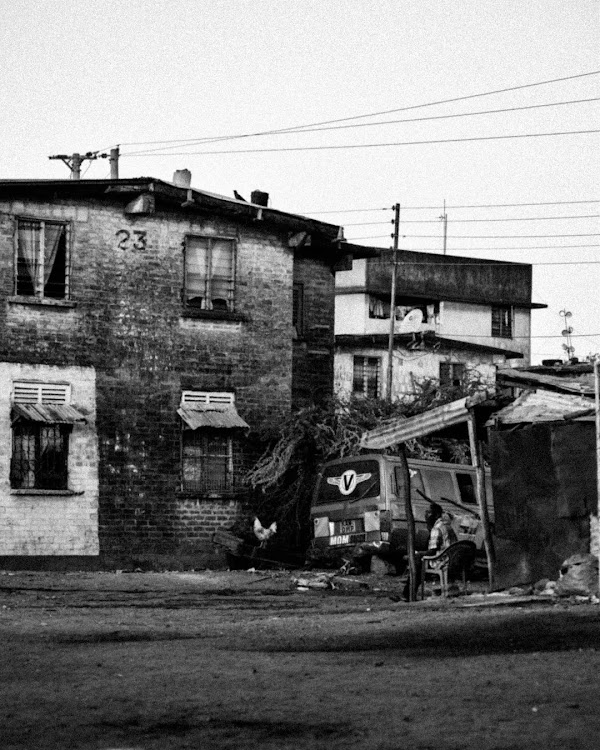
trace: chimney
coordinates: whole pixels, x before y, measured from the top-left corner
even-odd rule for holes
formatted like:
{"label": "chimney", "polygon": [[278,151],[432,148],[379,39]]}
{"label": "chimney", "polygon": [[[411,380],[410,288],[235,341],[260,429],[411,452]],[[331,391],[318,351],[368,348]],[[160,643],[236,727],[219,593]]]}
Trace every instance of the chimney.
{"label": "chimney", "polygon": [[267,207],[269,199],[269,194],[265,192],[259,190],[255,190],[251,192],[251,203],[265,207]]}
{"label": "chimney", "polygon": [[191,187],[191,172],[187,169],[182,169],[180,170],[176,170],[173,175],[173,182],[176,186],[188,189]]}

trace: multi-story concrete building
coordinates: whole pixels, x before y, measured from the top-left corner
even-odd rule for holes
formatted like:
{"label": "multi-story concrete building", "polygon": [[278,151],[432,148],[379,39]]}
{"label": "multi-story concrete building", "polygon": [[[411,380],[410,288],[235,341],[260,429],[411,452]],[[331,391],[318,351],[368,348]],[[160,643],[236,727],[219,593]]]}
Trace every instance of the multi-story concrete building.
{"label": "multi-story concrete building", "polygon": [[117,180],[0,180],[0,562],[17,565],[114,561],[130,557],[201,562],[209,556],[211,531],[232,522],[240,510],[241,475],[256,445],[256,434],[294,408],[331,395],[333,386],[334,270],[351,267],[352,257],[342,244],[339,227],[268,208],[268,195],[256,191],[248,203],[189,188],[184,176],[179,184],[148,178]]}
{"label": "multi-story concrete building", "polygon": [[[439,379],[442,384],[458,384],[466,378],[478,378],[484,383],[494,383],[496,365],[518,359],[528,365],[530,354],[530,309],[546,306],[531,302],[532,269],[530,265],[408,251],[398,251],[392,372],[392,399],[414,392],[416,380]],[[342,398],[352,395],[388,396],[387,384],[392,270],[392,251],[382,251],[381,257],[358,260],[351,269],[338,274],[336,280],[336,320],[335,389]]]}

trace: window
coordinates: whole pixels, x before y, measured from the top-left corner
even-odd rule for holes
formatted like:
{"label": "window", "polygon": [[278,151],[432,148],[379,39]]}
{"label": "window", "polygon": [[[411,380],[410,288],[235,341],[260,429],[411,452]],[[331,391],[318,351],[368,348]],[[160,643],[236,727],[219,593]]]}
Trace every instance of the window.
{"label": "window", "polygon": [[190,236],[186,238],[185,253],[185,304],[204,310],[234,312],[235,266],[235,241],[230,239]]}
{"label": "window", "polygon": [[30,490],[68,490],[68,468],[69,442],[72,426],[75,422],[85,421],[85,417],[69,404],[70,396],[70,385],[62,383],[47,383],[21,381],[13,383],[12,400],[12,449],[10,479],[12,488]]}
{"label": "window", "polygon": [[472,505],[477,503],[477,497],[473,477],[469,474],[458,472],[457,471],[456,476],[460,493],[461,501],[466,504]]}
{"label": "window", "polygon": [[296,281],[293,285],[293,299],[292,322],[296,338],[301,338],[304,333],[304,285]]}
{"label": "window", "polygon": [[13,425],[13,448],[11,466],[11,487],[17,489],[41,489],[66,490],[68,477],[68,448],[71,425],[57,424],[42,424],[35,422],[24,421]]}
{"label": "window", "polygon": [[184,391],[178,413],[183,422],[181,438],[182,490],[205,495],[225,495],[234,493],[238,488],[241,473],[242,453],[238,437],[241,430],[246,430],[250,428],[238,414],[234,406],[234,393],[216,392]]}
{"label": "window", "polygon": [[390,315],[390,305],[389,301],[385,302],[375,297],[371,296],[369,298],[369,317],[377,319],[389,319]]}
{"label": "window", "polygon": [[511,338],[513,337],[512,328],[513,310],[511,306],[492,306],[492,337]]}
{"label": "window", "polygon": [[462,363],[441,362],[439,366],[439,373],[440,385],[443,386],[458,387],[462,385],[466,374],[466,366]]}
{"label": "window", "polygon": [[67,227],[65,223],[24,219],[18,219],[16,234],[15,291],[17,295],[45,298],[64,299],[68,294],[68,256]]}
{"label": "window", "polygon": [[378,398],[380,394],[380,378],[381,362],[380,358],[375,357],[355,356],[353,364],[353,394],[373,398]]}

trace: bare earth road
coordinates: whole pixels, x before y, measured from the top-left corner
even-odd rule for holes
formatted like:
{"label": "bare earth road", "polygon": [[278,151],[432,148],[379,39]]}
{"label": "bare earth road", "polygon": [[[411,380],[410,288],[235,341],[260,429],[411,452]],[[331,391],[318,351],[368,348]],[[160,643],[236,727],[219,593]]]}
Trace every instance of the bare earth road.
{"label": "bare earth road", "polygon": [[395,603],[388,596],[397,585],[392,578],[369,579],[369,589],[352,588],[335,591],[297,591],[289,573],[206,572],[190,573],[0,574],[0,635],[2,639],[0,749],[5,750],[167,750],[183,748],[291,749],[441,750],[515,748],[563,750],[600,747],[600,608],[592,604],[533,602],[505,599],[502,607],[493,598],[474,595],[441,602]]}

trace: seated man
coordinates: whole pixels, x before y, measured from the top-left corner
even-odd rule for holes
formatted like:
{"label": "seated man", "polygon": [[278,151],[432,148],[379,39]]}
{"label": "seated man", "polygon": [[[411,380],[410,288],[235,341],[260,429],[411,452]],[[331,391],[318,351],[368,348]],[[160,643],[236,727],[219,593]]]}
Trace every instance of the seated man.
{"label": "seated man", "polygon": [[[416,579],[418,583],[421,577],[422,559],[424,556],[432,557],[439,553],[458,540],[455,532],[451,524],[451,515],[443,510],[442,506],[432,501],[424,516],[429,533],[428,551],[424,552],[415,552],[416,572]],[[405,578],[402,599],[408,602],[410,594],[410,583],[409,570],[408,565],[404,575]]]}
{"label": "seated man", "polygon": [[430,533],[427,556],[434,556],[452,544],[458,541],[458,539],[451,524],[451,515],[443,510],[439,504],[435,503],[431,503],[430,507],[424,516]]}

